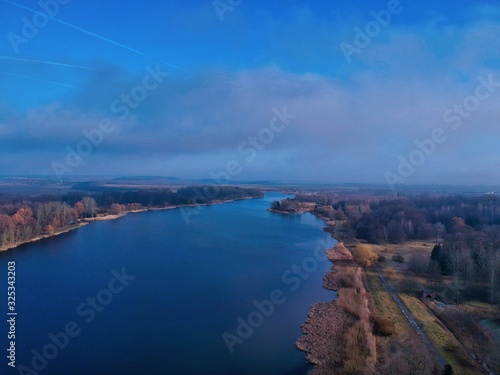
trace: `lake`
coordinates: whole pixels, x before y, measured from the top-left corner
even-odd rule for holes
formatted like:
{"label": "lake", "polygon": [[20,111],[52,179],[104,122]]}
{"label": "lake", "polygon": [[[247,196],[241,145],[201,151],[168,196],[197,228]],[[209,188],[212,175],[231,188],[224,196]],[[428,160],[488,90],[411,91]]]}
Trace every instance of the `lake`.
{"label": "lake", "polygon": [[[310,367],[305,360],[305,355],[293,346],[312,303],[334,300],[335,293],[322,289],[322,278],[331,266],[324,253],[325,248],[334,246],[335,241],[322,230],[324,222],[309,213],[301,215],[282,215],[266,212],[271,201],[286,198],[283,194],[267,193],[265,198],[209,206],[129,214],[119,220],[96,222],[66,234],[23,246],[0,254],[0,292],[4,297],[2,310],[7,314],[7,262],[16,261],[16,363],[41,374],[94,374],[305,374]],[[0,340],[4,354],[8,348],[6,319],[2,319]],[[19,373],[6,365],[7,359],[3,355],[0,373]],[[189,224],[183,219],[189,215]]]}

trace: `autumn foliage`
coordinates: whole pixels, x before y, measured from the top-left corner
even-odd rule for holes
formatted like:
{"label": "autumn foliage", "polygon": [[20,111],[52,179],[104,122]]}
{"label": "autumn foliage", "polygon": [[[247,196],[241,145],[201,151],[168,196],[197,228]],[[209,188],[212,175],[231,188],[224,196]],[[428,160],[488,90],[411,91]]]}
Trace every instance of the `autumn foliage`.
{"label": "autumn foliage", "polygon": [[377,252],[374,252],[371,246],[367,244],[361,244],[356,246],[350,250],[353,256],[354,261],[363,268],[368,267],[374,263],[378,258]]}

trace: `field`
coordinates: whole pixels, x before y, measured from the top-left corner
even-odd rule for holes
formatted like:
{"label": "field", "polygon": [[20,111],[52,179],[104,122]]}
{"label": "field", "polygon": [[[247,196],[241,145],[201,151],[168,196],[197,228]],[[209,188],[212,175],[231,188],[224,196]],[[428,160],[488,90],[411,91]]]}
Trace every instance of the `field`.
{"label": "field", "polygon": [[[429,241],[415,241],[402,244],[368,245],[384,260],[378,262],[378,266],[382,271],[387,281],[416,319],[417,323],[445,360],[453,367],[455,374],[475,374],[486,373],[482,366],[483,361],[490,370],[499,371],[498,355],[494,345],[495,324],[495,320],[484,320],[500,316],[498,308],[492,305],[476,301],[464,301],[460,304],[450,303],[445,292],[451,283],[450,279],[440,277],[437,281],[432,277],[408,271],[416,265],[409,266],[413,260],[417,263],[419,259],[429,259],[434,243]],[[365,284],[371,296],[372,312],[392,320],[396,334],[388,337],[378,339],[378,350],[385,353],[388,363],[378,363],[381,369],[408,353],[419,353],[423,357],[429,356],[422,343],[398,307],[384,287],[375,269],[367,269],[365,273]],[[419,298],[418,293],[426,289],[434,298]],[[398,348],[401,352],[397,353]]]}

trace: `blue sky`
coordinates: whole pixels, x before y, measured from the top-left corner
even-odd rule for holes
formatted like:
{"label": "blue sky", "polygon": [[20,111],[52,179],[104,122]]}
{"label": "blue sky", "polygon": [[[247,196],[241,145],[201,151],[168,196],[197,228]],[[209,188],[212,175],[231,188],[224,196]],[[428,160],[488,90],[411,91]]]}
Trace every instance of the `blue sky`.
{"label": "blue sky", "polygon": [[[46,1],[54,17],[46,19],[42,1],[0,1],[0,174],[39,173],[69,177],[79,175],[173,175],[185,178],[207,178],[211,175],[225,176],[229,165],[231,181],[258,179],[298,181],[386,183],[387,179],[399,183],[500,184],[499,119],[500,87],[480,88],[481,98],[471,99],[482,82],[500,82],[500,1],[362,1],[288,1],[284,4],[266,1],[235,0],[207,1]],[[107,132],[97,137],[89,152],[81,142],[90,142],[85,134],[95,134],[104,118],[112,122]],[[443,139],[427,149],[419,149],[416,142],[431,139],[434,130],[443,129]],[[278,130],[269,125],[285,109],[290,115]],[[368,34],[368,45],[359,48],[354,41],[358,30]],[[457,113],[454,106],[467,100],[471,111]],[[147,94],[138,102],[123,102],[123,96]],[[357,48],[347,59],[340,46]],[[373,14],[391,15],[384,25]],[[156,81],[146,78],[153,71],[162,72]],[[26,20],[40,25],[28,30]],[[145,78],[151,89],[140,88]]]}

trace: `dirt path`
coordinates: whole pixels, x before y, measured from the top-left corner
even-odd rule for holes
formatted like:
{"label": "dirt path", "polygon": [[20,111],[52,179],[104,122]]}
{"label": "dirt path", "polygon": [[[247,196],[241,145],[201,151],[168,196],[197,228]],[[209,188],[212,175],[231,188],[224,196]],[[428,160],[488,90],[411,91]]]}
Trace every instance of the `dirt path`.
{"label": "dirt path", "polygon": [[434,357],[438,364],[444,367],[447,363],[445,359],[441,355],[422,330],[418,325],[414,317],[411,313],[406,307],[388,283],[376,264],[373,264],[384,286],[410,324]]}

